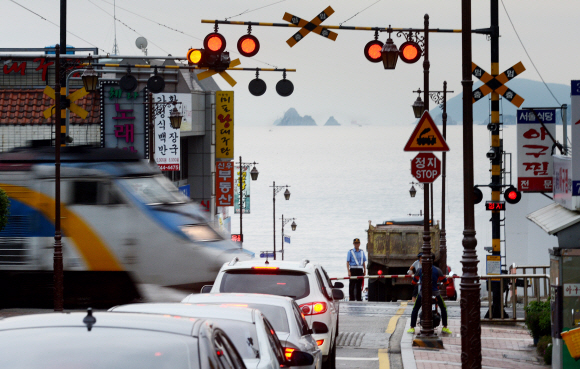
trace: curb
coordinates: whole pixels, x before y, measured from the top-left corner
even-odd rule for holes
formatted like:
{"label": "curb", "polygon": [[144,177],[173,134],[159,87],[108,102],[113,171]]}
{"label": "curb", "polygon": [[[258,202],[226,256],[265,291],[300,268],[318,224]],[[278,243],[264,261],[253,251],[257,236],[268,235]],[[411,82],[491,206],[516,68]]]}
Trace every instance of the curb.
{"label": "curb", "polygon": [[417,369],[414,354],[412,347],[412,340],[414,335],[408,334],[407,331],[410,327],[410,319],[407,320],[401,340],[401,357],[404,369]]}

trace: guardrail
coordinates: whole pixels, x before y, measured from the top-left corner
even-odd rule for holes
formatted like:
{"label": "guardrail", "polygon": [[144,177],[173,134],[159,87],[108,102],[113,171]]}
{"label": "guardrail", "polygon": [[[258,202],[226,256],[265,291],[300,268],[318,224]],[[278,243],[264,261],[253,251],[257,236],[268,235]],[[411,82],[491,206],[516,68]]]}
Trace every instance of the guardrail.
{"label": "guardrail", "polygon": [[[530,266],[516,266],[515,269],[518,270],[522,270],[523,274],[526,274],[527,270],[531,270],[532,274],[538,274],[537,271],[538,269],[542,269],[541,274],[549,274],[550,265],[546,265],[536,266],[532,265]],[[541,285],[538,283],[534,283],[538,280],[535,280],[534,278],[532,288],[536,296],[541,294],[542,297],[547,297],[551,288],[548,282],[547,284],[545,279],[543,282],[543,290],[541,290]]]}
{"label": "guardrail", "polygon": [[[535,299],[536,301],[540,301],[548,296],[541,296],[538,287],[541,279],[545,285],[550,285],[550,277],[546,274],[512,274],[508,275],[482,275],[479,279],[486,280],[488,295],[488,301],[489,311],[493,310],[493,303],[491,287],[492,280],[499,280],[502,293],[506,291],[511,291],[511,303],[512,317],[505,317],[504,309],[507,305],[502,297],[500,300],[500,318],[493,318],[491,313],[489,318],[482,318],[481,322],[524,322],[526,317],[525,308],[531,299]],[[523,304],[524,312],[521,318],[517,318],[517,294],[513,292],[518,288],[517,283],[518,279],[523,279]],[[528,294],[528,288],[534,286],[532,295]]]}

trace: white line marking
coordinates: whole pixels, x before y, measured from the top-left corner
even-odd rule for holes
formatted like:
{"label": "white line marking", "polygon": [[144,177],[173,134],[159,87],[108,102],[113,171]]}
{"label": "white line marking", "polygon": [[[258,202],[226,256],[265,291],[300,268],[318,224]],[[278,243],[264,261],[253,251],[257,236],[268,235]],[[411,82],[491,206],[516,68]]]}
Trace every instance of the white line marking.
{"label": "white line marking", "polygon": [[341,360],[362,361],[378,361],[379,359],[378,357],[374,358],[355,357],[336,357],[336,360]]}

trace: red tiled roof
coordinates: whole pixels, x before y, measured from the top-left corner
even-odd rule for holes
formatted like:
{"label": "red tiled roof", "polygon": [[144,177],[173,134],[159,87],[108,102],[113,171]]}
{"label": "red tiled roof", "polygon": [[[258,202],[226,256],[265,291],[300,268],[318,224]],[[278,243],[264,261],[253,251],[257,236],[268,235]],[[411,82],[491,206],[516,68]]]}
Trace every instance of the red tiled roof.
{"label": "red tiled roof", "polygon": [[[52,119],[44,119],[43,111],[54,104],[54,100],[44,94],[42,89],[0,89],[0,124],[50,124]],[[74,113],[70,111],[70,123],[75,124],[96,124],[100,123],[100,102],[98,93],[90,93],[90,94],[74,102],[89,113],[86,119],[82,119]],[[70,94],[75,90],[69,90]]]}

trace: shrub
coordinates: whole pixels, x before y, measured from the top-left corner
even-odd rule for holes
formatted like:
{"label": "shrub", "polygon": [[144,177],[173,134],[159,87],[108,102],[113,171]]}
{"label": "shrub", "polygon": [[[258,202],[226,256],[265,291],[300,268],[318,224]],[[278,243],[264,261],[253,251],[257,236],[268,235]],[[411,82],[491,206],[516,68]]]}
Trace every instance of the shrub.
{"label": "shrub", "polygon": [[5,191],[0,188],[0,231],[2,231],[6,225],[8,221],[9,211],[10,209],[10,205],[8,197]]}
{"label": "shrub", "polygon": [[532,336],[536,339],[543,336],[551,336],[550,305],[550,301],[543,302],[533,301],[528,304],[530,305],[525,307],[526,315],[525,323]]}
{"label": "shrub", "polygon": [[550,343],[546,348],[543,358],[545,364],[550,365],[552,364],[552,351],[553,345]]}
{"label": "shrub", "polygon": [[551,336],[543,336],[539,339],[536,350],[538,355],[543,356],[544,356],[547,346],[551,344],[552,343],[552,339]]}

